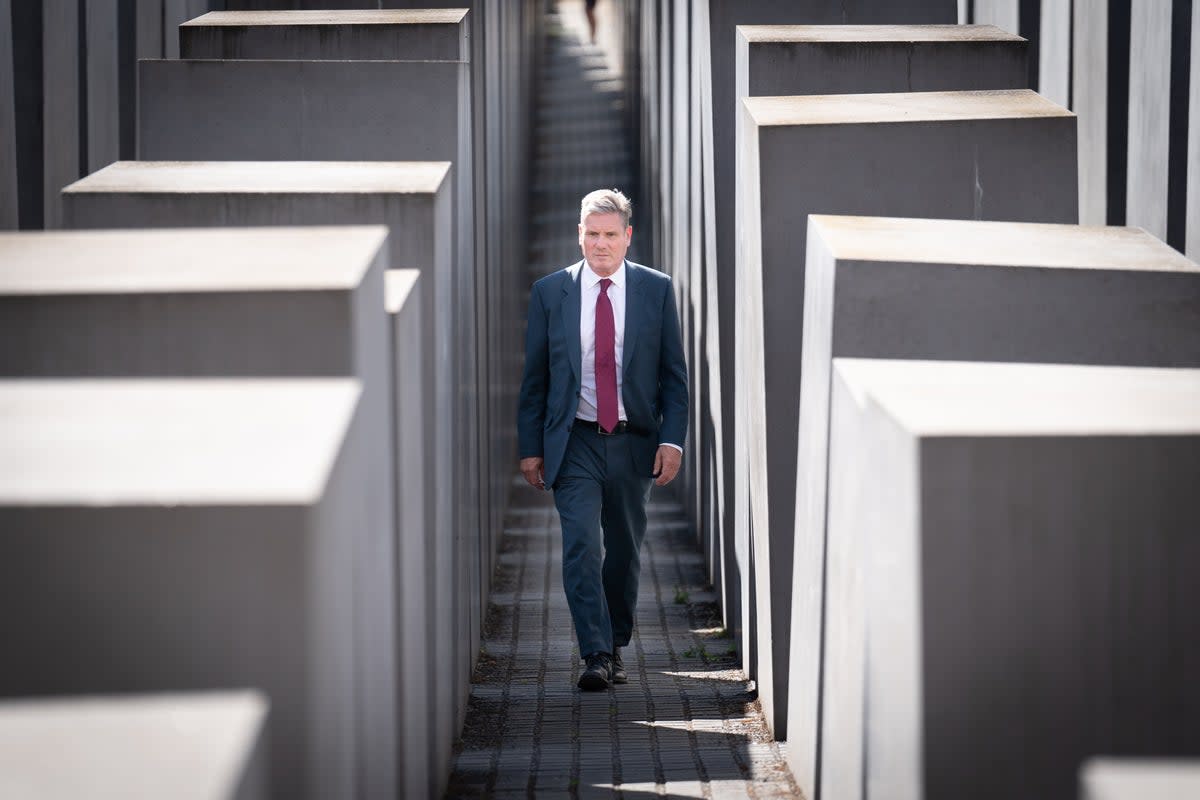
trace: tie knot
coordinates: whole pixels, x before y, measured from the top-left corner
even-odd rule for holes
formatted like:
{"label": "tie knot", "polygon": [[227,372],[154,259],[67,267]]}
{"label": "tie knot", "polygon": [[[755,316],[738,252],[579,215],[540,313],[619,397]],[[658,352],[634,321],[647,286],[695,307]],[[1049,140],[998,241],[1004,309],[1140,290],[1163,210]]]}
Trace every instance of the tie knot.
{"label": "tie knot", "polygon": [[608,288],[612,284],[612,280],[609,278],[602,278],[599,283],[600,283],[601,292],[606,293]]}

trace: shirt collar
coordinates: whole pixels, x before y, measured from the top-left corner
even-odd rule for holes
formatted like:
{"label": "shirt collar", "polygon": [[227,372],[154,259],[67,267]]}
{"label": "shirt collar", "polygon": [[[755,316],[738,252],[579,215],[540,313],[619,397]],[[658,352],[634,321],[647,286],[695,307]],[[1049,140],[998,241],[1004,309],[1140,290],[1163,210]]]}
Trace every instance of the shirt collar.
{"label": "shirt collar", "polygon": [[[589,289],[598,285],[601,279],[584,260],[582,266],[583,286]],[[626,262],[623,261],[617,270],[609,277],[613,285],[620,288],[625,286],[626,272]]]}

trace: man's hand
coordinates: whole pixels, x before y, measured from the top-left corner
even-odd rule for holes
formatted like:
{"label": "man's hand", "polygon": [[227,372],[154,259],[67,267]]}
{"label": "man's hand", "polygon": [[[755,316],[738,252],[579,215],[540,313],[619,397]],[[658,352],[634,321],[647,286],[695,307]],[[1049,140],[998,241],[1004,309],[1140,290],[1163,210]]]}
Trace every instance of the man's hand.
{"label": "man's hand", "polygon": [[664,486],[671,482],[679,472],[681,464],[681,452],[675,448],[665,444],[659,446],[656,453],[654,467],[655,485]]}
{"label": "man's hand", "polygon": [[543,468],[544,469],[544,457],[528,457],[520,460],[520,470],[529,484],[535,488],[541,489],[545,489]]}

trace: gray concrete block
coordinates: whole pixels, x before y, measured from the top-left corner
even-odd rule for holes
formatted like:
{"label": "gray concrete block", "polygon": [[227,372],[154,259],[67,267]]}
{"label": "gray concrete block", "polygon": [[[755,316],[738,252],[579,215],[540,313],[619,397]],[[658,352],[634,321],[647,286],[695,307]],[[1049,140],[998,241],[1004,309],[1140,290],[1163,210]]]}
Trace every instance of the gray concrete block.
{"label": "gray concrete block", "polygon": [[1134,759],[1093,758],[1080,769],[1080,800],[1182,800],[1200,796],[1200,760],[1150,758]]}
{"label": "gray concrete block", "polygon": [[16,229],[18,225],[18,188],[16,126],[16,95],[11,0],[0,0],[0,130],[11,132],[0,143],[0,229]]}
{"label": "gray concrete block", "polygon": [[[800,375],[796,357],[803,320],[805,282],[805,230],[809,213],[870,214],[939,218],[1075,223],[1077,214],[1075,120],[1071,113],[1025,89],[1011,91],[836,95],[781,98],[749,98],[742,100],[748,133],[739,161],[738,367],[743,378],[737,401],[745,432],[738,450],[749,485],[749,504],[758,587],[756,615],[760,694],[767,719],[777,737],[793,738],[786,720],[788,684],[811,686],[816,677],[817,654],[807,653],[808,668],[788,664],[793,584],[816,602],[820,588],[792,577]],[[812,772],[801,770],[797,777],[803,790]],[[800,728],[812,731],[812,707]]]}
{"label": "gray concrete block", "polygon": [[1200,512],[1194,480],[1200,469],[1200,371],[1119,367],[854,360],[835,361],[832,391],[828,577],[830,608],[844,635],[830,641],[827,652],[840,663],[830,682],[837,698],[825,732],[832,758],[822,764],[823,797],[844,797],[851,786],[864,798],[1069,797],[1076,794],[1078,765],[1094,754],[1196,756],[1200,746],[1200,720],[1188,710],[1200,706],[1200,628],[1192,611],[1200,600],[1194,573],[1200,558]]}
{"label": "gray concrete block", "polygon": [[142,160],[393,160],[460,160],[460,139],[469,143],[469,67],[462,62],[398,61],[143,61],[139,62],[138,158]]}
{"label": "gray concrete block", "polygon": [[[707,13],[696,14],[695,35],[689,47],[700,55],[692,71],[697,75],[702,113],[702,139],[703,205],[712,218],[703,225],[712,242],[706,242],[705,283],[711,286],[711,323],[705,332],[720,354],[710,361],[719,365],[719,373],[712,380],[720,382],[722,459],[720,484],[727,488],[721,523],[722,530],[733,531],[737,525],[746,526],[745,472],[739,472],[733,455],[739,448],[736,397],[741,383],[732,333],[735,328],[737,288],[735,284],[736,245],[736,131],[739,112],[736,85],[736,28],[740,25],[874,25],[953,24],[958,20],[955,0],[864,0],[852,3],[832,3],[825,0],[707,0]],[[754,650],[749,645],[751,620],[749,595],[744,586],[736,588],[743,596],[742,616],[732,626],[741,633],[743,665],[757,676]],[[751,569],[748,539],[743,535],[727,534],[736,540],[727,551],[741,573]],[[669,107],[651,87],[646,100],[653,112],[658,106]],[[670,131],[670,126],[657,124],[652,113],[643,131]],[[646,5],[643,25],[653,25],[655,7]]]}
{"label": "gray concrete block", "polygon": [[121,161],[71,184],[62,191],[66,226],[74,229],[225,227],[292,225],[343,225],[386,224],[393,231],[387,242],[389,265],[433,271],[429,285],[435,285],[441,272],[446,298],[450,291],[451,166],[444,162],[165,162]]}
{"label": "gray concrete block", "polygon": [[0,702],[0,795],[5,797],[68,800],[83,797],[152,800],[163,797],[192,798],[196,800],[264,800],[268,795],[265,730],[269,704],[261,694],[250,690],[200,693],[6,701]]}
{"label": "gray concrete block", "polygon": [[484,190],[483,175],[474,168],[470,65],[463,62],[395,61],[140,61],[139,158],[201,160],[436,160],[453,162],[454,228],[450,234],[456,271],[453,286],[455,308],[471,309],[449,319],[461,334],[443,357],[453,372],[456,395],[438,402],[437,409],[453,409],[461,446],[452,450],[469,466],[454,479],[439,480],[434,484],[446,499],[434,507],[451,509],[461,543],[465,573],[462,581],[464,614],[470,632],[460,649],[461,683],[465,688],[478,635],[483,580],[478,558],[479,523],[479,397],[487,391],[480,375],[478,296],[487,280],[475,243],[475,231],[484,222],[475,198]]}
{"label": "gray concrete block", "polygon": [[[468,347],[474,308],[460,292],[470,277],[452,255],[452,194],[449,164],[439,163],[329,162],[325,163],[229,162],[182,163],[122,162],[73,184],[64,194],[68,225],[82,228],[324,224],[381,223],[390,226],[388,264],[420,270],[425,277],[420,283],[423,376],[425,419],[421,427],[428,474],[423,486],[429,528],[438,542],[453,542],[457,515],[470,499],[457,491],[455,475],[465,468],[469,432],[466,400],[457,387],[465,386],[457,361]],[[454,644],[453,657],[439,663],[465,664],[476,644],[465,617],[466,601],[446,584],[439,586],[456,605],[454,624],[447,628]],[[436,740],[447,763],[439,775],[448,774],[449,747],[459,729],[450,722],[441,722]],[[437,683],[439,708],[454,706],[450,692],[466,692],[466,675],[460,680]],[[456,571],[466,555],[455,554]]]}
{"label": "gray concrete block", "polygon": [[[100,376],[353,376],[363,381],[362,425],[386,441],[391,435],[387,319],[382,301],[387,229],[378,227],[266,228],[257,230],[30,233],[0,235],[0,302],[4,343],[0,374],[19,377]],[[371,451],[364,476],[367,524],[352,540],[355,547],[356,643],[361,732],[370,793],[394,791],[396,660],[393,454],[388,448]]]}
{"label": "gray concrete block", "polygon": [[163,39],[164,33],[164,10],[162,0],[136,0],[136,55],[138,59],[148,58],[153,59],[161,59],[165,56]]}
{"label": "gray concrete block", "polygon": [[1133,0],[1134,10],[1130,17],[1129,49],[1128,166],[1125,222],[1140,226],[1164,240],[1167,236],[1168,182],[1170,139],[1172,4],[1142,0]]}
{"label": "gray concrete block", "polygon": [[1200,258],[1200,14],[1193,11],[1192,18],[1191,49],[1191,60],[1189,80],[1189,103],[1187,178],[1187,200],[1188,206],[1185,239],[1186,253],[1193,259]]}
{"label": "gray concrete block", "polygon": [[[739,25],[736,30],[736,98],[769,96],[1008,89],[1024,88],[1027,84],[1027,41],[988,25],[772,25]],[[748,618],[754,613],[748,565],[749,541],[749,516],[739,512],[733,533],[740,562],[741,605],[745,610],[744,633],[752,627]],[[733,328],[735,296],[731,274],[724,278],[714,275],[710,281],[725,281],[732,289],[719,296],[717,302],[728,307],[723,312]],[[741,153],[746,133],[744,116],[738,114],[735,137],[736,151]],[[739,480],[735,508],[744,509],[749,501],[747,483]],[[729,387],[727,403],[736,404],[740,384]],[[733,272],[733,258],[727,262],[729,274]],[[736,353],[729,357],[736,364]]]}
{"label": "gray concrete block", "polygon": [[[831,359],[841,357],[1188,367],[1200,367],[1200,267],[1140,229],[930,220],[812,216],[809,227],[800,400],[793,576],[797,587],[814,587],[793,594],[790,651],[791,680],[789,757],[799,766],[812,761],[819,747],[823,797],[854,796],[862,764],[839,731],[854,726],[861,684],[844,654],[857,638],[856,605],[845,600],[857,577],[834,571],[832,528],[826,533],[826,516],[833,513],[829,439]],[[821,593],[822,565],[830,565],[826,593]],[[814,661],[825,642],[823,669]],[[822,720],[812,711],[821,695]]]}
{"label": "gray concrete block", "polygon": [[42,7],[43,29],[43,88],[44,222],[46,228],[61,227],[61,204],[59,190],[82,175],[85,165],[80,163],[80,95],[79,6],[72,0],[46,0]]}
{"label": "gray concrete block", "polygon": [[1027,40],[989,25],[744,25],[737,28],[736,59],[737,98],[765,96],[1028,88]]}
{"label": "gray concrete block", "polygon": [[353,10],[367,8],[377,8],[391,3],[382,3],[378,0],[225,0],[225,5],[228,10],[288,10],[292,9],[309,10]]}
{"label": "gray concrete block", "polygon": [[120,159],[120,83],[118,57],[118,0],[92,0],[86,4],[86,102],[87,106],[86,131],[81,132],[87,137],[87,171],[94,171]]}
{"label": "gray concrete block", "polygon": [[1108,118],[1108,88],[1109,84],[1108,45],[1109,9],[1106,3],[1076,3],[1073,8],[1072,89],[1072,110],[1078,115],[1079,135],[1079,173],[1080,223],[1101,226],[1107,222]]}
{"label": "gray concrete block", "polygon": [[1021,9],[1019,0],[973,0],[974,22],[979,23],[993,25],[1007,31],[1015,32],[1020,29]]}
{"label": "gray concrete block", "polygon": [[1038,32],[1039,43],[1038,76],[1037,91],[1055,103],[1069,107],[1071,103],[1070,81],[1071,77],[1072,17],[1072,3],[1044,3],[1041,8]]}
{"label": "gray concrete block", "polygon": [[213,12],[187,22],[180,27],[181,57],[188,59],[397,60],[470,61],[468,9],[329,11],[237,11]]}
{"label": "gray concrete block", "polygon": [[436,796],[436,779],[448,769],[450,748],[457,731],[451,730],[451,715],[443,710],[453,706],[453,681],[439,677],[441,665],[452,663],[454,656],[453,551],[451,537],[436,536],[432,524],[433,508],[425,508],[426,476],[429,466],[424,439],[428,419],[425,399],[421,299],[418,269],[390,270],[385,276],[385,304],[390,320],[391,406],[395,429],[395,490],[397,525],[397,642],[400,654],[398,666],[402,678],[399,689],[400,793],[402,797]]}
{"label": "gray concrete block", "polygon": [[191,379],[181,380],[5,380],[0,382],[0,472],[0,624],[5,642],[5,668],[0,673],[0,697],[178,691],[257,687],[272,704],[267,730],[272,798],[351,797],[371,792],[357,772],[367,747],[359,723],[355,594],[357,542],[371,535],[369,458],[374,435],[363,417],[359,382],[349,379],[263,380]]}

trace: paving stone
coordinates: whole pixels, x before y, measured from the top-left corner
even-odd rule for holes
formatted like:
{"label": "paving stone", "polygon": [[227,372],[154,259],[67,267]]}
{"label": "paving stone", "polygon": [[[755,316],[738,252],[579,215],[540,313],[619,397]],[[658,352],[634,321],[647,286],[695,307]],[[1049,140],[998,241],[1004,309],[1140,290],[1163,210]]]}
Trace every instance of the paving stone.
{"label": "paving stone", "polygon": [[[650,522],[644,547],[635,639],[623,652],[630,683],[602,693],[582,694],[575,686],[581,667],[561,579],[561,531],[551,495],[530,489],[518,475],[515,479],[492,597],[493,613],[483,639],[489,662],[477,670],[470,708],[447,797],[586,797],[643,796],[738,798],[798,795],[780,750],[764,747],[770,738],[758,705],[749,698],[747,681],[710,618],[713,595],[704,563],[680,505],[667,494],[656,493],[646,508]],[[573,39],[553,38],[548,42],[541,92],[529,276],[532,280],[579,259],[575,228],[579,198],[601,185],[630,190],[632,147],[624,140],[619,109],[612,104],[613,77],[605,70],[591,69],[600,52]],[[677,589],[686,590],[688,603],[675,604]],[[638,261],[636,235],[630,258]]]}

